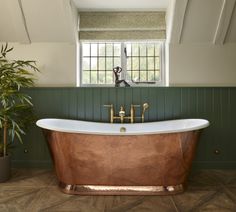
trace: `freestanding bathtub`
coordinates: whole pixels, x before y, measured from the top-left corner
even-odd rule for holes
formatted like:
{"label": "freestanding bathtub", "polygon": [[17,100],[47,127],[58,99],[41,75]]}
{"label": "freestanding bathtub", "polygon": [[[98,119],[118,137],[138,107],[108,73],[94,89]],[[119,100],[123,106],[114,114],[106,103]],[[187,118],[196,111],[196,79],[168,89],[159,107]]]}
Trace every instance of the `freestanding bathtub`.
{"label": "freestanding bathtub", "polygon": [[58,119],[42,119],[37,121],[37,125],[42,128],[50,149],[56,172],[59,182],[59,186],[63,192],[70,194],[91,195],[160,195],[175,194],[184,191],[186,181],[196,149],[196,146],[201,130],[209,125],[209,121],[202,119],[185,119],[145,123],[125,124],[114,124]]}

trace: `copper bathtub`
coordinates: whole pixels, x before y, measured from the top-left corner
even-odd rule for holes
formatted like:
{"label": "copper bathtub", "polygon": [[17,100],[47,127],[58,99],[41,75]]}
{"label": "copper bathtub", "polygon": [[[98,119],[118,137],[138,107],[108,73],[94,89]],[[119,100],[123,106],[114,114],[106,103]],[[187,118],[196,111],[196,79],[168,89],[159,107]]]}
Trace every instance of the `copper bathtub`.
{"label": "copper bathtub", "polygon": [[174,194],[183,192],[186,185],[186,180],[189,173],[196,148],[201,129],[206,127],[210,124],[207,120],[199,119],[187,119],[157,122],[137,124],[111,124],[69,120],[57,119],[42,119],[37,122],[38,126],[42,128],[50,149],[56,172],[59,182],[59,186],[63,192],[70,194],[91,195],[161,195]]}

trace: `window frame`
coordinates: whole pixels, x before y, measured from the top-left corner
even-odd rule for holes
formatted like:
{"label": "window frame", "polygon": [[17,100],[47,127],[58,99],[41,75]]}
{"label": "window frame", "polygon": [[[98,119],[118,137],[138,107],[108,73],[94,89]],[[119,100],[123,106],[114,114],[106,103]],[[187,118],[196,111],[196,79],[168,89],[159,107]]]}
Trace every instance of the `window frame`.
{"label": "window frame", "polygon": [[127,82],[133,87],[159,87],[166,86],[166,82],[165,55],[165,40],[150,40],[146,41],[142,40],[131,40],[133,41],[127,40],[118,41],[116,40],[83,40],[79,42],[79,67],[80,67],[78,71],[79,78],[77,82],[77,83],[79,87],[114,87],[116,83],[110,84],[83,84],[82,82],[83,68],[83,49],[82,44],[85,43],[120,43],[121,45],[121,53],[120,57],[121,61],[121,66],[123,70],[121,73],[121,78],[126,80],[125,78],[127,71],[127,60],[126,56],[124,52],[125,44],[128,43],[146,43],[144,44],[151,43],[160,43],[160,72],[160,79],[159,81],[155,81],[155,83],[141,83]]}

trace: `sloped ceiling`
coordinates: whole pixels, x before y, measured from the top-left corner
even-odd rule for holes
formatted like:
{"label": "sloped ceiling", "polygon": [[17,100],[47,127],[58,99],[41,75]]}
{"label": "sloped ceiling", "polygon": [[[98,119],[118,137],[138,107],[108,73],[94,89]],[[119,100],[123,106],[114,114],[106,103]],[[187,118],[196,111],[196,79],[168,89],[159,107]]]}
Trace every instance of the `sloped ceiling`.
{"label": "sloped ceiling", "polygon": [[170,3],[172,4],[171,11],[167,11],[171,17],[170,25],[172,26],[167,36],[170,43],[210,43],[215,44],[236,43],[236,0],[184,0],[180,1],[174,0]]}
{"label": "sloped ceiling", "polygon": [[235,44],[236,40],[236,4],[234,0],[234,6],[231,20],[230,21],[230,22],[227,35],[226,36],[225,42],[227,43],[228,42],[234,42]]}
{"label": "sloped ceiling", "polygon": [[133,11],[134,10],[166,10],[168,3],[172,0],[74,0],[74,1],[78,9],[84,11],[92,10],[96,11],[113,10],[115,11],[120,10],[124,11],[125,10]]}
{"label": "sloped ceiling", "polygon": [[73,16],[75,16],[73,12],[73,3],[69,0],[16,0],[12,1],[6,0],[0,0],[0,41],[7,42],[18,42],[22,43],[39,42],[75,42],[76,40],[75,35],[77,18]]}
{"label": "sloped ceiling", "polygon": [[22,43],[39,42],[76,42],[77,14],[77,10],[134,10],[138,9],[143,10],[162,10],[169,6],[167,13],[168,25],[167,42],[174,43],[210,43],[215,44],[236,43],[236,0],[157,0],[142,0],[138,1],[132,0],[129,1],[125,0],[116,1],[108,0],[22,0],[0,0],[0,42],[18,42]]}
{"label": "sloped ceiling", "polygon": [[18,2],[19,1],[0,0],[0,41],[8,42],[13,41],[20,41],[24,43],[29,42],[29,38],[24,24],[24,17],[23,19],[21,8]]}

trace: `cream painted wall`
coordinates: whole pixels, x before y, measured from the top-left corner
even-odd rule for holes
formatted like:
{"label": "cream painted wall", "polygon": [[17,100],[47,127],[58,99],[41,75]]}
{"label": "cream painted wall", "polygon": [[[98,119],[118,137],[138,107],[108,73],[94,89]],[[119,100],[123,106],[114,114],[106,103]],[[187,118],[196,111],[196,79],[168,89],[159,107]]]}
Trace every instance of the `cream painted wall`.
{"label": "cream painted wall", "polygon": [[[169,44],[169,82],[170,86],[236,86],[236,44],[229,44],[222,45],[202,44]],[[41,72],[37,74],[37,81],[36,85],[39,87],[72,87],[76,86],[76,64],[77,60],[76,51],[76,45],[68,43],[36,43],[28,44],[10,43],[10,45],[14,46],[14,51],[8,56],[13,59],[36,60]]]}
{"label": "cream painted wall", "polygon": [[36,60],[38,68],[40,69],[40,73],[36,74],[37,81],[35,86],[42,87],[71,87],[76,86],[76,44],[64,43],[37,43],[27,44],[9,43],[10,46],[14,46],[13,53],[9,54],[9,58],[13,59],[32,60]]}
{"label": "cream painted wall", "polygon": [[205,44],[170,44],[169,49],[169,74],[170,86],[236,86],[236,43],[232,44],[219,45]]}

